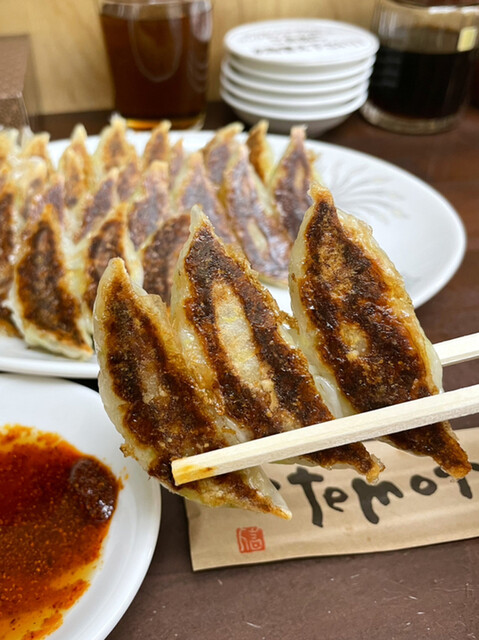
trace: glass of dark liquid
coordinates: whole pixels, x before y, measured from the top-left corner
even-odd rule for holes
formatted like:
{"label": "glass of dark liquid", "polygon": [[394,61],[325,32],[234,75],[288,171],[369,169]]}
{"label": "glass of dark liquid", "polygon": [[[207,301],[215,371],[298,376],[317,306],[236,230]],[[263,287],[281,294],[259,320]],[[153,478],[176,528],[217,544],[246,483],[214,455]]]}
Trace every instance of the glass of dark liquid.
{"label": "glass of dark liquid", "polygon": [[479,43],[479,3],[444,0],[378,0],[375,10],[372,28],[380,38],[380,45],[370,82],[368,100],[360,111],[369,122],[393,131],[416,134],[433,133],[449,129],[455,125],[467,100]]}
{"label": "glass of dark liquid", "polygon": [[209,0],[101,0],[100,5],[100,19],[115,92],[115,109],[127,120],[130,127],[136,129],[151,129],[159,122],[166,119],[171,121],[173,128],[180,129],[201,128],[204,121],[208,74],[208,54],[212,28],[212,10]]}

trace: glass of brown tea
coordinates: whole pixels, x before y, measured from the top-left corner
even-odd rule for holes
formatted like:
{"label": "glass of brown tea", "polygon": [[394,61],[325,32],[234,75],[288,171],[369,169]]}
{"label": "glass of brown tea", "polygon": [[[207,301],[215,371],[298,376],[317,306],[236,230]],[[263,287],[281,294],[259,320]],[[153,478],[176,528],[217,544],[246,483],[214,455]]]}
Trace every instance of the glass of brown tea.
{"label": "glass of brown tea", "polygon": [[473,70],[479,47],[479,3],[466,0],[377,0],[372,27],[380,39],[380,45],[370,82],[368,100],[360,111],[368,121],[381,127],[401,133],[434,133],[449,129],[455,125],[467,101]]}
{"label": "glass of brown tea", "polygon": [[208,74],[208,53],[212,27],[212,9],[209,0],[100,0],[100,19],[115,92],[115,109],[128,120],[128,125],[135,129],[150,129],[163,119],[170,120],[174,129],[201,128],[204,121]]}

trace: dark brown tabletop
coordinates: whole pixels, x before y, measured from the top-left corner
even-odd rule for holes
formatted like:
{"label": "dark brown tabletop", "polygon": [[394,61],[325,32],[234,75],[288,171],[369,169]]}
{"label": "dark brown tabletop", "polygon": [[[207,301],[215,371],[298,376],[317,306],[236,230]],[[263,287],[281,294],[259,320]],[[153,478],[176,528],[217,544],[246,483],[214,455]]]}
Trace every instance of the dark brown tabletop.
{"label": "dark brown tabletop", "polygon": [[[186,518],[182,499],[163,491],[162,521],[158,544],[148,573],[134,601],[108,638],[112,640],[188,639],[203,640],[352,640],[366,638],[370,640],[473,640],[479,637],[479,540],[475,539],[396,552],[297,560],[193,573],[190,565]],[[404,136],[383,131],[368,124],[357,114],[338,127],[322,136],[322,140],[365,152],[391,162],[423,179],[445,196],[457,210],[466,228],[468,238],[466,255],[461,266],[450,282],[431,300],[418,309],[419,319],[432,343],[479,331],[479,109],[469,108],[456,130],[432,136]],[[40,119],[37,127],[51,132],[52,139],[68,137],[75,122],[83,122],[90,134],[97,133],[107,122],[109,114],[102,112],[47,116]],[[479,364],[474,362],[446,368],[444,383],[446,390],[478,383]],[[216,103],[209,106],[205,127],[212,130],[237,118],[225,105]],[[475,416],[455,421],[454,427],[478,426],[479,418]]]}

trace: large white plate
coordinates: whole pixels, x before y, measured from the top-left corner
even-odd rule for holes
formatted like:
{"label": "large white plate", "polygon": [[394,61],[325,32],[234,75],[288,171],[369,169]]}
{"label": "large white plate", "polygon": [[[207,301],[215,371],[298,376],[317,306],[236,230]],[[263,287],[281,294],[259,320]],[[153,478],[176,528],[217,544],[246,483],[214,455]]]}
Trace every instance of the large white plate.
{"label": "large white plate", "polygon": [[[392,260],[405,279],[406,287],[416,308],[430,299],[447,283],[459,266],[465,252],[465,231],[459,216],[447,200],[431,187],[411,174],[391,164],[366,154],[323,142],[308,141],[308,146],[319,154],[318,167],[325,183],[331,190],[338,207],[361,218],[371,225],[376,239]],[[0,369],[11,372],[79,378],[95,378],[99,368],[94,357],[86,362],[79,362],[27,348],[23,341],[14,338],[0,337]],[[185,148],[189,151],[201,149],[214,133],[210,131],[196,132],[170,132],[172,142],[183,136]],[[269,139],[277,159],[289,142],[286,136],[270,135]],[[282,309],[290,311],[289,295],[286,290],[270,288]],[[129,138],[141,153],[149,136],[148,132],[137,133],[129,132]],[[51,142],[50,147],[53,162],[57,161],[69,140]],[[98,143],[98,136],[90,136],[87,142],[90,152],[94,151]]]}
{"label": "large white plate", "polygon": [[119,449],[122,440],[105,413],[99,394],[84,386],[63,380],[2,374],[0,378],[0,428],[9,423],[15,423],[58,434],[85,454],[93,455],[106,464],[123,483],[107,537],[104,543],[100,563],[91,580],[90,586],[77,603],[65,613],[63,625],[48,637],[52,640],[103,640],[111,631],[128,607],[140,587],[151,560],[156,544],[160,524],[161,502],[159,484],[148,477],[134,460],[125,458]]}

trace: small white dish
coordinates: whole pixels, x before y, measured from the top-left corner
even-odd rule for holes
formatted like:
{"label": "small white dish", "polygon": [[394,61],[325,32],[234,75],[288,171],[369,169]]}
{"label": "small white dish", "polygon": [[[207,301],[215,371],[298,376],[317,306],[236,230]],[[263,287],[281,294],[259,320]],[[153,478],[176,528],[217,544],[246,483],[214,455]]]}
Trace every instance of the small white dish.
{"label": "small white dish", "polygon": [[273,68],[280,69],[286,67],[291,70],[300,70],[305,68],[320,71],[327,67],[334,67],[364,59],[376,53],[379,46],[378,38],[370,32],[354,25],[333,20],[311,19],[283,19],[281,20],[262,21],[241,25],[227,32],[224,39],[225,48],[239,58],[248,60],[250,64],[263,68]]}
{"label": "small white dish", "polygon": [[139,589],[150,564],[158,537],[161,511],[161,496],[159,483],[149,477],[133,458],[125,458],[119,448],[123,440],[110,421],[104,409],[99,394],[87,387],[60,379],[0,374],[0,428],[7,424],[18,424],[44,431],[56,433],[85,454],[94,456],[107,465],[117,477],[121,478],[122,486],[107,536],[104,542],[98,566],[90,580],[90,586],[73,607],[65,612],[63,624],[49,636],[48,640],[102,640],[106,638],[125,612]]}
{"label": "small white dish", "polygon": [[368,89],[368,82],[360,84],[359,86],[329,94],[325,94],[318,96],[296,96],[294,89],[278,95],[265,94],[257,90],[245,89],[230,81],[223,75],[220,76],[220,83],[222,88],[232,95],[253,105],[261,107],[277,107],[302,111],[319,111],[323,109],[330,108],[339,107],[363,95]]}
{"label": "small white dish", "polygon": [[238,116],[248,124],[253,124],[262,119],[269,120],[271,132],[288,133],[292,126],[302,124],[308,124],[308,134],[314,136],[336,126],[364,104],[367,98],[367,92],[339,107],[326,107],[313,110],[300,111],[287,108],[257,105],[237,98],[224,89],[220,89],[220,94],[223,100],[233,108]]}
{"label": "small white dish", "polygon": [[294,84],[282,81],[276,82],[271,79],[267,82],[249,76],[235,71],[227,59],[224,59],[221,65],[221,71],[227,79],[246,89],[251,89],[274,95],[281,95],[293,91],[299,96],[321,96],[358,87],[369,79],[372,72],[372,66],[368,67],[366,70],[351,77],[343,79],[324,82],[308,82],[303,84],[295,83]]}
{"label": "small white dish", "polygon": [[350,64],[343,64],[336,68],[329,68],[319,71],[305,71],[304,66],[299,70],[294,71],[283,69],[279,70],[271,69],[266,69],[252,65],[249,61],[230,55],[227,60],[233,69],[251,79],[280,82],[299,83],[297,84],[328,82],[353,77],[368,70],[374,65],[375,55],[369,57]]}

